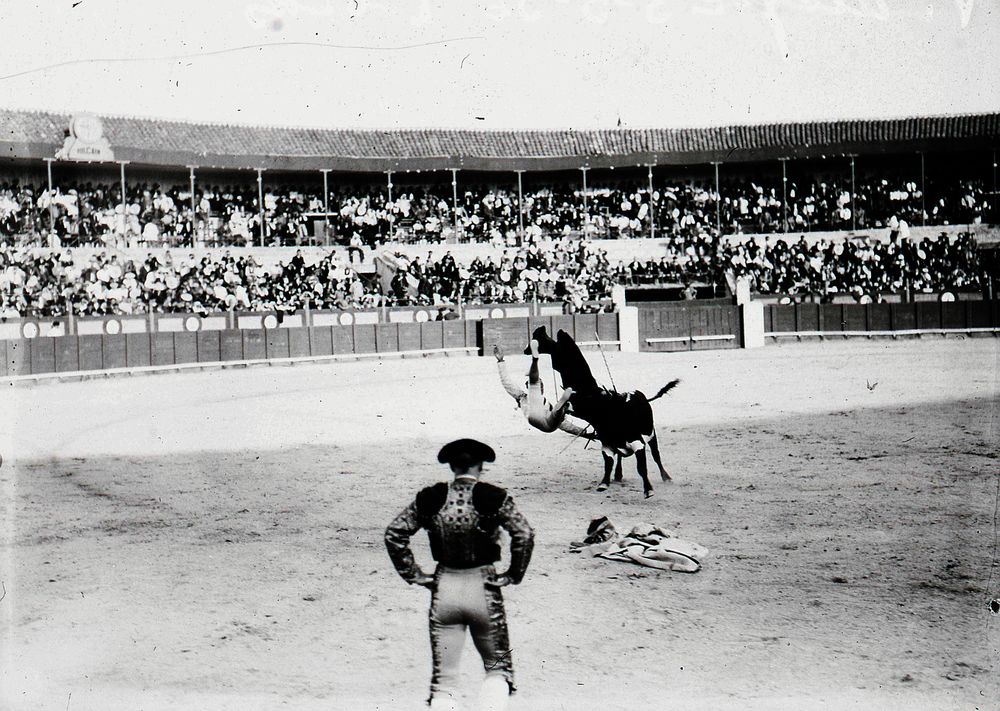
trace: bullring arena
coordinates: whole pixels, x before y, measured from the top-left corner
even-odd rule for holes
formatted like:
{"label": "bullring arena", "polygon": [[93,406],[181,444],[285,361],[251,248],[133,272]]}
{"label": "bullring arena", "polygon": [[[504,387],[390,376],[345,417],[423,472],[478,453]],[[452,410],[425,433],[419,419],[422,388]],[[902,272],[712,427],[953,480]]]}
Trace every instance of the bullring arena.
{"label": "bullring arena", "polygon": [[[432,666],[427,589],[445,579],[396,575],[386,528],[422,488],[452,477],[437,452],[456,438],[475,438],[496,448],[484,481],[505,488],[534,529],[534,553],[523,582],[504,588],[511,638],[499,632],[495,585],[518,581],[484,559],[482,531],[449,532],[463,556],[444,576],[475,569],[476,614],[492,626],[461,658],[460,708],[560,711],[987,710],[1000,705],[1000,437],[1000,249],[1000,112],[715,126],[696,128],[544,130],[290,128],[0,108],[0,493],[3,503],[0,569],[0,711],[334,710],[391,711],[424,708]],[[531,338],[582,354],[600,386],[586,383],[567,402],[601,442],[540,429],[503,387],[493,353],[504,353],[517,385],[528,375]],[[666,544],[690,551],[697,572],[659,569],[653,556],[621,562],[579,551],[591,523],[602,516],[623,533],[650,523],[671,533]],[[659,450],[670,475],[646,498],[635,468],[652,447],[644,430],[616,444],[606,435],[618,392],[659,393],[675,379],[680,383],[652,405]],[[518,693],[477,707],[484,635],[498,665],[512,655]],[[601,491],[602,446],[637,450],[624,461],[624,481]],[[482,510],[472,486],[464,520],[497,524],[503,499],[487,486]],[[568,383],[552,349],[540,358],[541,382],[553,402]],[[413,547],[425,572],[433,567],[427,536],[418,531]],[[192,54],[192,62],[276,43]],[[0,82],[75,64],[69,62],[0,77]],[[453,708],[446,684],[433,709]]]}
{"label": "bullring arena", "polygon": [[[487,477],[512,490],[539,534],[529,577],[508,595],[519,687],[512,709],[704,709],[987,709],[998,696],[995,660],[999,628],[985,600],[995,542],[997,376],[1000,351],[995,338],[798,343],[750,350],[608,355],[608,365],[619,386],[653,390],[664,379],[680,377],[683,384],[654,406],[665,462],[675,479],[644,501],[633,467],[605,494],[594,492],[601,458],[568,436],[529,432],[499,384],[492,358],[427,358],[288,367],[272,366],[8,387],[0,415],[17,427],[5,437],[2,479],[7,507],[6,587],[13,634],[4,641],[6,708],[418,709],[429,665],[424,614],[426,591],[401,584],[385,557],[381,531],[412,490],[443,475],[433,456],[441,442],[459,434],[482,437],[499,451]],[[567,548],[599,513],[622,525],[656,521],[711,550],[700,573],[685,575],[572,555]]]}

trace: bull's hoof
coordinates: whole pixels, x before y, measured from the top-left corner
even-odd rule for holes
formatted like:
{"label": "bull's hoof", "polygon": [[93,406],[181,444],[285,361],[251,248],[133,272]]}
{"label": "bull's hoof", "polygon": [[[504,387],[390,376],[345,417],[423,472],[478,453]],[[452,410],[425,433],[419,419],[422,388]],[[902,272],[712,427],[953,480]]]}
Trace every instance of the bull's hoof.
{"label": "bull's hoof", "polygon": [[597,486],[596,491],[601,492],[605,491],[609,488],[607,484],[602,483]]}
{"label": "bull's hoof", "polygon": [[644,498],[648,499],[652,497],[653,497],[654,492],[651,490],[644,492]]}
{"label": "bull's hoof", "polygon": [[661,471],[661,480],[665,482],[673,480],[671,476],[665,471]]}

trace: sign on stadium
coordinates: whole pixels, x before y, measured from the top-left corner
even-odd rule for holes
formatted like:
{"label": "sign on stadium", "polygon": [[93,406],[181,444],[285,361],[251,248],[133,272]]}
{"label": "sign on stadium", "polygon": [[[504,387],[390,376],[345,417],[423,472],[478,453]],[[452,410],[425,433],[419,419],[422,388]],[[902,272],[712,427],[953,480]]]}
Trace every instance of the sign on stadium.
{"label": "sign on stadium", "polygon": [[103,124],[98,116],[91,114],[77,114],[72,117],[69,128],[69,135],[65,139],[63,146],[55,155],[56,159],[62,160],[85,161],[114,161],[115,157],[110,145],[104,134]]}

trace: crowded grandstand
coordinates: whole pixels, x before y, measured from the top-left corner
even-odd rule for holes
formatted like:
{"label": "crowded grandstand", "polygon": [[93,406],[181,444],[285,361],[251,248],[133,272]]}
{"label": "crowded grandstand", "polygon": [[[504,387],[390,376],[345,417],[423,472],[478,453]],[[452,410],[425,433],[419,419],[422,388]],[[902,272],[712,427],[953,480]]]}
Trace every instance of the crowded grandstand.
{"label": "crowded grandstand", "polygon": [[[745,276],[758,294],[826,300],[839,296],[876,303],[891,294],[977,292],[985,287],[975,235],[998,219],[995,144],[1000,131],[1000,115],[675,131],[505,132],[352,132],[217,126],[0,111],[12,131],[1,139],[10,158],[0,163],[0,304],[5,316],[37,316],[318,309],[360,309],[392,306],[538,302],[563,302],[568,313],[602,309],[616,287],[675,286],[678,298],[696,298],[701,284],[714,296]],[[73,147],[89,139],[82,126],[102,141],[97,163],[68,160]],[[608,244],[625,240],[657,241],[656,253],[609,254]],[[294,256],[268,261],[257,249],[299,247]],[[443,244],[453,251],[399,252],[397,247]],[[484,245],[488,253],[461,253],[465,244]],[[378,275],[357,266],[379,261]]]}

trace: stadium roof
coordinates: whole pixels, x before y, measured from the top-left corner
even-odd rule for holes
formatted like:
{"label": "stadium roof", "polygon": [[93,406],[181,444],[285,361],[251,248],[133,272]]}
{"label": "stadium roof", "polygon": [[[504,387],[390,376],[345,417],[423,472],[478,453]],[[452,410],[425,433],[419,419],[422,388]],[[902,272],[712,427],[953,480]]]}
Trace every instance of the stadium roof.
{"label": "stadium roof", "polygon": [[[996,147],[1000,142],[1000,113],[896,119],[770,124],[687,129],[647,129],[500,131],[450,130],[350,130],[227,125],[118,117],[102,117],[104,131],[117,159],[150,166],[192,166],[236,169],[369,171],[446,169],[493,170],[549,170],[648,164],[693,164],[831,155],[891,153],[922,150]],[[0,109],[0,157],[22,160],[52,158],[63,143],[72,114]]]}

